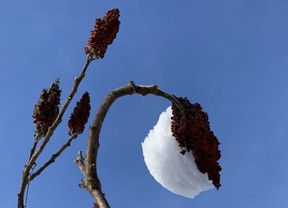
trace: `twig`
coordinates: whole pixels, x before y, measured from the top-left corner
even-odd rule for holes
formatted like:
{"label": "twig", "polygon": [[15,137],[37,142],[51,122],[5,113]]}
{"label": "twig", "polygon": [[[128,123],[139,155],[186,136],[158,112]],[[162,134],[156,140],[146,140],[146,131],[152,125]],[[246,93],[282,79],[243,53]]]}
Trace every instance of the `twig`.
{"label": "twig", "polygon": [[20,189],[18,193],[18,208],[24,208],[24,204],[23,203],[25,191],[28,181],[29,173],[33,165],[49,141],[55,130],[60,123],[64,114],[72,99],[77,91],[78,87],[85,75],[87,69],[92,60],[90,55],[88,55],[84,66],[79,76],[74,80],[74,84],[70,93],[67,98],[58,115],[51,127],[50,126],[40,146],[36,151],[29,159],[25,166],[23,171],[21,184]]}
{"label": "twig", "polygon": [[80,170],[83,175],[85,174],[85,163],[84,161],[85,159],[82,154],[82,151],[78,151],[76,160],[74,160],[74,163],[78,165],[76,166],[78,166]]}
{"label": "twig", "polygon": [[33,145],[30,152],[29,160],[30,160],[34,153],[38,143],[41,138],[40,134],[36,133]]}
{"label": "twig", "polygon": [[30,177],[33,172],[33,171],[36,166],[36,165],[35,163],[31,169],[28,179],[26,191],[25,202],[24,206],[25,204],[25,208],[27,207],[28,195],[29,191],[29,187],[31,180],[30,181],[31,178]]}
{"label": "twig", "polygon": [[51,156],[49,160],[45,163],[36,171],[32,174],[31,173],[30,180],[31,181],[36,177],[41,174],[41,172],[45,169],[56,160],[56,158],[60,156],[65,149],[71,145],[72,140],[77,138],[78,134],[79,133],[74,133],[76,134],[71,135],[66,142],[56,153]]}
{"label": "twig", "polygon": [[[121,97],[126,95],[139,94],[143,96],[150,94],[163,97],[169,100],[174,103],[182,110],[184,110],[176,97],[172,95],[160,90],[157,85],[143,86],[139,85],[135,85],[131,80],[127,85],[119,88],[112,91],[107,95],[99,108],[97,113],[90,128],[87,149],[85,160],[85,164],[81,163],[77,163],[82,172],[84,177],[84,186],[96,201],[98,206],[101,208],[108,208],[110,207],[101,188],[101,184],[97,174],[97,157],[99,146],[99,137],[102,125],[108,111],[111,106],[115,100]],[[83,166],[85,169],[84,174],[83,171]]]}

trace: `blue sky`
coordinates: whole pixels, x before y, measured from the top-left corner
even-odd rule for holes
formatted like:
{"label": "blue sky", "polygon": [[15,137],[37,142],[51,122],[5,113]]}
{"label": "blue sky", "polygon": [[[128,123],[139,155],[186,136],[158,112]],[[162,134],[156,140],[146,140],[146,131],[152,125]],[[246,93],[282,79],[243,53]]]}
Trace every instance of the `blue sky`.
{"label": "blue sky", "polygon": [[[104,59],[92,63],[73,103],[77,101],[85,91],[90,91],[92,106],[90,124],[105,95],[113,89],[126,84],[131,79],[137,84],[158,84],[160,88],[178,96],[188,96],[191,102],[199,102],[208,113],[212,130],[221,142],[220,148],[223,156],[220,161],[222,166],[221,179],[222,187],[218,190],[203,192],[193,200],[172,194],[160,186],[150,175],[145,165],[142,154],[141,143],[149,131],[156,124],[159,114],[171,104],[165,100],[152,96],[143,97],[136,95],[122,98],[115,103],[109,112],[103,127],[100,140],[101,146],[98,158],[99,174],[104,191],[112,207],[132,207],[203,208],[209,207],[222,208],[287,207],[288,179],[287,145],[288,131],[288,26],[288,2],[283,0],[236,0],[202,0],[132,1],[100,0],[74,1],[59,0],[39,1],[0,0],[0,61],[1,77],[0,87],[2,98],[1,106],[0,133],[1,181],[2,193],[0,197],[1,207],[16,207],[17,198],[23,167],[27,160],[33,140],[34,126],[32,122],[32,112],[42,89],[49,86],[58,76],[61,80],[62,96],[62,103],[70,91],[74,77],[78,75],[85,60],[83,49],[89,37],[95,18],[103,16],[106,11],[116,7],[120,9],[121,20],[120,31],[114,43],[109,48]],[[83,176],[73,162],[78,150],[86,151],[87,131],[71,144],[73,145],[56,162],[31,183],[29,195],[28,208],[39,207],[92,207],[93,200],[87,192],[77,186]],[[44,153],[38,162],[39,166],[67,140],[68,131],[66,122],[74,106],[70,107],[64,117],[63,123],[56,132]]]}

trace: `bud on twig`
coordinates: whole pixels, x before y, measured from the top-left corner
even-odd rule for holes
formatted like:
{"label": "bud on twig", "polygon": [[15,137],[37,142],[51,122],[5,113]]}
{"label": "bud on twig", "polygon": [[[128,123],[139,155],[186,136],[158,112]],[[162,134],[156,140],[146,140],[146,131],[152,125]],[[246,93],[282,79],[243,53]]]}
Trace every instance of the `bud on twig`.
{"label": "bud on twig", "polygon": [[200,104],[191,104],[187,98],[179,98],[179,100],[182,105],[186,110],[185,112],[182,111],[177,107],[173,104],[172,107],[172,121],[171,128],[174,136],[182,149],[182,154],[186,154],[184,153],[191,150],[198,168],[201,173],[207,173],[209,178],[213,183],[218,190],[220,186],[220,175],[221,167],[218,162],[221,156],[218,146],[220,144],[218,140],[210,129],[210,127],[207,113],[203,112]]}
{"label": "bud on twig", "polygon": [[90,113],[90,108],[91,110],[90,103],[90,97],[88,92],[85,92],[79,102],[77,102],[76,106],[73,111],[68,122],[69,131],[68,133],[70,136],[75,133],[81,134],[84,130],[86,122],[87,123]]}
{"label": "bud on twig", "polygon": [[115,39],[117,34],[119,30],[120,21],[119,20],[119,10],[117,9],[112,9],[106,13],[103,19],[97,18],[93,29],[91,32],[91,36],[88,41],[87,45],[83,48],[86,54],[91,54],[93,59],[99,58],[104,58],[108,45],[112,44],[113,40]]}
{"label": "bud on twig", "polygon": [[59,112],[59,107],[60,101],[61,91],[59,88],[59,79],[57,79],[50,87],[47,91],[47,89],[43,89],[38,102],[35,106],[34,108],[33,115],[33,122],[36,126],[36,130],[35,135],[38,134],[39,136],[43,136],[47,133],[48,129],[53,123],[55,120]]}

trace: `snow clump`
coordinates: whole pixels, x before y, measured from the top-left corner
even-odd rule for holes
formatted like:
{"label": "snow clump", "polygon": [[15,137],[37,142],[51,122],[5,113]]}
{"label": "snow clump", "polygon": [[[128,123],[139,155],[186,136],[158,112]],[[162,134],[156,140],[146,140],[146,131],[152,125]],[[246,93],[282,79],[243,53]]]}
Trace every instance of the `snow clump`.
{"label": "snow clump", "polygon": [[181,154],[181,149],[176,139],[172,134],[171,129],[171,124],[172,110],[170,106],[161,114],[157,123],[147,136],[142,144],[142,149],[146,165],[150,173],[158,183],[160,183],[163,187],[176,194],[184,196],[189,198],[193,198],[201,192],[214,188],[212,181],[208,179],[207,173],[203,174],[198,169],[192,154]]}

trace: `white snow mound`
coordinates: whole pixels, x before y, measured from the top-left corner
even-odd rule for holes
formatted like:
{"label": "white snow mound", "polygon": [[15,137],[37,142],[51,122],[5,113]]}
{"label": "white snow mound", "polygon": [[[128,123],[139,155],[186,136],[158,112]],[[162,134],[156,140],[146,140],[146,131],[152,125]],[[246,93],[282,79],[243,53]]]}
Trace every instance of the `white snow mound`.
{"label": "white snow mound", "polygon": [[172,135],[171,128],[171,122],[172,110],[170,106],[161,114],[157,123],[147,136],[142,144],[142,149],[146,165],[151,174],[155,179],[159,183],[165,188],[174,193],[180,195],[190,198],[193,198],[201,192],[214,188],[213,182],[208,179],[208,175],[199,172],[195,163],[193,155],[189,151],[184,155],[180,154],[181,149],[176,140]]}

